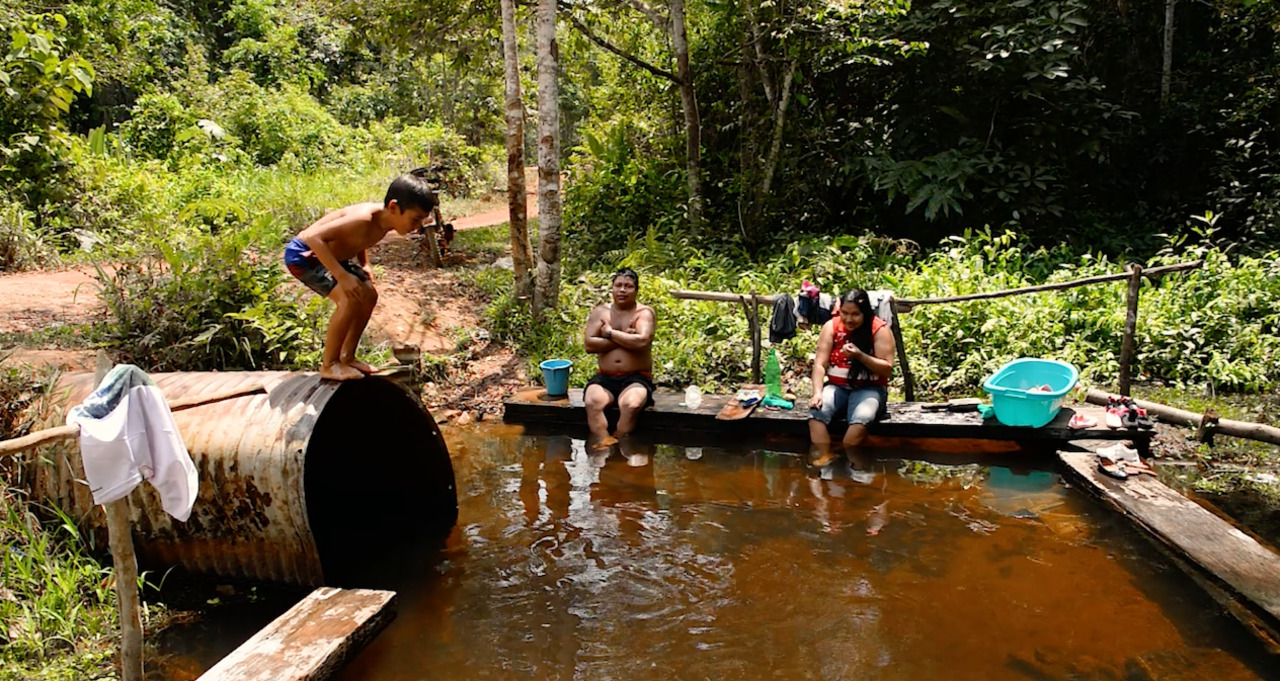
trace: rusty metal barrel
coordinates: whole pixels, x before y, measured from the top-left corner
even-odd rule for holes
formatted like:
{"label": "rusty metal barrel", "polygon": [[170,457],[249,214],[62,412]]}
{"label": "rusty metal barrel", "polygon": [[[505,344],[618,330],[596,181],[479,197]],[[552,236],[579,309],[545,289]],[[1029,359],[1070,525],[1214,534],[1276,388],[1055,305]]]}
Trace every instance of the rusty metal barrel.
{"label": "rusty metal barrel", "polygon": [[[156,490],[142,482],[130,496],[136,550],[143,566],[182,566],[192,573],[312,587],[342,581],[356,563],[374,558],[412,529],[416,535],[445,533],[457,520],[457,498],[452,464],[438,426],[416,398],[397,383],[379,377],[343,382],[322,381],[313,373],[258,372],[194,372],[151,375],[168,400],[225,392],[262,383],[267,392],[240,396],[176,412],[173,416],[198,471],[199,493],[190,518],[183,524],[164,513]],[[34,497],[60,506],[82,529],[104,539],[105,515],[92,504],[76,445],[74,441],[29,452],[22,473]],[[92,373],[63,375],[44,414],[51,424],[61,424],[66,410],[82,401],[93,388]]]}

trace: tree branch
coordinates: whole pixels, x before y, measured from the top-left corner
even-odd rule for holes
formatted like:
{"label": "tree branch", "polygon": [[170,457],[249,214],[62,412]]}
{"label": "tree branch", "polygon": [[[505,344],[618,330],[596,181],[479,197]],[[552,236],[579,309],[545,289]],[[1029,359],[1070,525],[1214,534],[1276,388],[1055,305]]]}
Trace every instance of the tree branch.
{"label": "tree branch", "polygon": [[593,33],[587,26],[571,13],[572,5],[565,3],[560,4],[567,9],[566,14],[574,27],[589,40],[601,48],[655,75],[668,80],[679,85],[683,84],[680,78],[675,74],[652,65],[637,57],[626,52]]}
{"label": "tree branch", "polygon": [[637,11],[647,16],[654,24],[657,29],[665,36],[670,34],[669,21],[642,0],[628,0],[629,4]]}

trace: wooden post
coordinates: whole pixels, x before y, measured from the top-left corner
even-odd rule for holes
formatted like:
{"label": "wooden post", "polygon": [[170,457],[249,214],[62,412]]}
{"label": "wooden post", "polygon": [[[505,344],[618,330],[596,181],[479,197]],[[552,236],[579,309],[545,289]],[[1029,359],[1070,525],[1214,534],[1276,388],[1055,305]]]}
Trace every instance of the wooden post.
{"label": "wooden post", "polygon": [[896,352],[902,372],[904,385],[904,400],[908,402],[914,401],[914,390],[913,379],[905,350],[903,337],[900,326],[900,311],[896,298],[891,298],[891,308],[892,312],[891,331],[895,340]]}
{"label": "wooden post", "polygon": [[749,299],[745,296],[738,296],[747,316],[752,345],[752,383],[759,384],[761,380],[761,336],[758,315],[757,296],[753,290]]}
{"label": "wooden post", "polygon": [[1139,294],[1141,285],[1142,267],[1136,264],[1129,264],[1129,280],[1125,326],[1119,369],[1119,381],[1118,392],[1124,396],[1129,396],[1131,380],[1131,366],[1135,352],[1135,338],[1137,321]]}
{"label": "wooden post", "polygon": [[[119,615],[121,631],[121,676],[123,681],[143,681],[142,632],[139,603],[137,562],[131,534],[131,508],[127,496],[104,505],[109,544],[113,559],[115,583],[119,606]],[[99,350],[97,355],[94,386],[99,385],[111,367],[111,363],[104,350]]]}

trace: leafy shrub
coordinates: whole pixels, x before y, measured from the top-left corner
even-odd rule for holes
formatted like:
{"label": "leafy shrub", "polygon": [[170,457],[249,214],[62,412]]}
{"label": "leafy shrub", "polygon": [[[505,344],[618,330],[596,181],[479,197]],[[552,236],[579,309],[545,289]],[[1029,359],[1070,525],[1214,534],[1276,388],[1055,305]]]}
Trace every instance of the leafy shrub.
{"label": "leafy shrub", "polygon": [[283,244],[283,233],[268,216],[244,228],[217,233],[176,236],[172,243],[157,243],[157,256],[132,264],[122,264],[109,273],[100,268],[99,277],[110,316],[104,335],[106,345],[116,348],[125,360],[153,371],[288,369],[316,364],[322,342],[325,305],[319,298],[310,297],[305,305],[283,291],[294,291],[275,250],[264,250],[262,244]]}
{"label": "leafy shrub", "polygon": [[168,159],[176,150],[178,134],[196,124],[196,116],[176,95],[169,93],[155,93],[141,96],[134,105],[130,119],[120,126],[119,135],[133,149],[149,158]]}
{"label": "leafy shrub", "polygon": [[45,244],[40,231],[32,225],[32,215],[21,205],[0,195],[0,272],[10,272],[37,267],[51,258],[51,249]]}
{"label": "leafy shrub", "polygon": [[290,83],[264,88],[251,81],[244,72],[237,72],[220,83],[226,97],[226,129],[240,139],[244,148],[259,165],[274,165],[289,156],[300,169],[313,169],[324,164],[338,161],[349,133],[323,106],[303,89]]}

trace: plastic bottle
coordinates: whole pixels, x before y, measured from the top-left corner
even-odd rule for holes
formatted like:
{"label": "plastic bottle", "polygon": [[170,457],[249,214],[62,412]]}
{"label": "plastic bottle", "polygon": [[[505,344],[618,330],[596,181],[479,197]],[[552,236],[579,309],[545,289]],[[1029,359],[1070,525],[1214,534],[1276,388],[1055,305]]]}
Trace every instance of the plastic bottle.
{"label": "plastic bottle", "polygon": [[685,392],[685,404],[688,409],[696,409],[700,406],[702,397],[700,389],[697,385],[689,385]]}
{"label": "plastic bottle", "polygon": [[770,349],[770,354],[766,364],[764,373],[766,389],[765,397],[783,398],[780,379],[781,375],[781,370],[779,361],[775,349]]}

